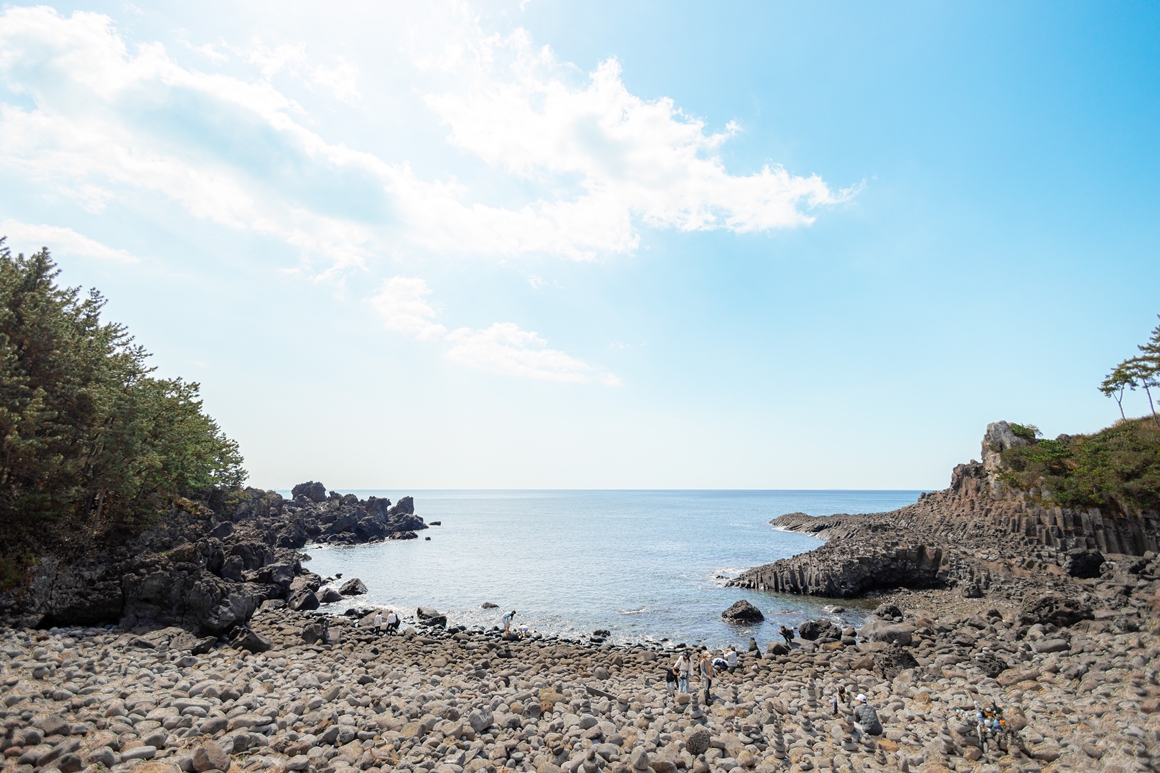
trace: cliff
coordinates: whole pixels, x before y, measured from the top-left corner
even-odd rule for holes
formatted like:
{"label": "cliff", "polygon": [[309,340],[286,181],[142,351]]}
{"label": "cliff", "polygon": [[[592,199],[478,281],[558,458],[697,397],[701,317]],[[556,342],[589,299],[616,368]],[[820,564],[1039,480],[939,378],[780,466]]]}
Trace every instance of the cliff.
{"label": "cliff", "polygon": [[1006,422],[989,424],[982,445],[983,463],[975,461],[955,467],[948,489],[922,495],[917,503],[889,513],[812,518],[795,513],[771,521],[778,528],[809,533],[828,540],[826,544],[806,554],[748,570],[731,583],[736,586],[778,592],[848,598],[887,588],[959,587],[969,596],[995,591],[1021,594],[1032,586],[1048,586],[1066,582],[1066,578],[1097,575],[1105,555],[1143,556],[1160,550],[1160,513],[1131,509],[1114,502],[1104,507],[1059,507],[1041,499],[1037,492],[1015,489],[1005,481],[1004,452],[1029,443]]}

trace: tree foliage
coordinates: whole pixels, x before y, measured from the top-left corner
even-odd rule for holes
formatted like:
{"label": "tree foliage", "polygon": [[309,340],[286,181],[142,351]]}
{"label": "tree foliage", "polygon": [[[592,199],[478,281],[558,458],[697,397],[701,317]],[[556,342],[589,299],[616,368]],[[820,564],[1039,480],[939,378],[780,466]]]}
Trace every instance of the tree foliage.
{"label": "tree foliage", "polygon": [[1120,422],[1096,434],[1085,436],[1061,436],[1054,440],[1039,440],[1025,446],[1013,447],[1002,452],[1004,481],[1023,490],[1038,489],[1044,497],[1061,506],[1087,507],[1093,506],[1115,510],[1160,510],[1160,432],[1147,418]]}
{"label": "tree foliage", "polygon": [[47,549],[80,552],[100,538],[143,529],[177,497],[200,497],[214,486],[237,487],[246,477],[238,447],[203,410],[197,383],[154,377],[145,352],[121,325],[100,320],[105,301],[95,289],[83,296],[78,289],[57,286],[59,272],[47,251],[13,257],[0,237],[0,524],[0,555],[10,558]]}
{"label": "tree foliage", "polygon": [[1101,384],[1099,389],[1106,396],[1116,399],[1122,418],[1126,418],[1122,406],[1122,401],[1125,390],[1143,389],[1147,396],[1154,425],[1160,430],[1160,420],[1157,416],[1151,390],[1160,387],[1160,324],[1153,329],[1148,342],[1138,346],[1141,354],[1126,360],[1117,365]]}

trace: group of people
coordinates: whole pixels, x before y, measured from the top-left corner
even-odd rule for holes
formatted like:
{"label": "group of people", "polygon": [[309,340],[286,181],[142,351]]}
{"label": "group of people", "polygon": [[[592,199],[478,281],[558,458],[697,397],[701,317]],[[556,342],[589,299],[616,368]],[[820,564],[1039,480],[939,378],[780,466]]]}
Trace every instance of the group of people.
{"label": "group of people", "polygon": [[675,692],[689,693],[691,679],[694,672],[699,675],[703,691],[702,702],[707,705],[711,703],[711,688],[712,680],[718,670],[727,670],[731,672],[736,669],[738,662],[737,652],[734,646],[722,651],[722,657],[712,658],[707,647],[698,655],[681,653],[673,666],[665,669],[666,684],[669,695],[673,696]]}
{"label": "group of people", "polygon": [[[387,635],[393,635],[397,633],[400,623],[400,619],[393,609],[389,609],[385,621]],[[376,633],[383,629],[384,617],[381,611],[377,611],[373,624]]]}

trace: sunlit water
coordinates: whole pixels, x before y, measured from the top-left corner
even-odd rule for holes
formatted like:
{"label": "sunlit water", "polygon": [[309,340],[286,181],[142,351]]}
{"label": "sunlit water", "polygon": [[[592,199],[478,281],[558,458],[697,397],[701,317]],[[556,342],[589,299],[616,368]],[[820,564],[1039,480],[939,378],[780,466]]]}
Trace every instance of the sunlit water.
{"label": "sunlit water", "polygon": [[[352,547],[309,546],[309,569],[323,576],[361,577],[369,594],[325,608],[339,613],[352,604],[394,607],[409,622],[419,605],[433,607],[448,616],[450,624],[491,627],[499,624],[503,611],[517,610],[516,622],[548,634],[580,639],[597,629],[611,630],[613,643],[670,641],[719,647],[731,643],[743,646],[754,635],[763,648],[781,626],[823,616],[822,605],[834,602],[724,587],[727,580],[745,569],[811,550],[821,544],[816,538],[776,530],[767,522],[783,513],[799,511],[813,515],[888,511],[917,501],[918,491],[355,491],[360,497],[414,495],[417,514],[443,524],[418,533],[421,539]],[[765,612],[766,622],[742,629],[723,622],[719,613],[743,597]],[[844,602],[847,612],[829,617],[857,625],[865,615],[864,608]],[[485,601],[499,605],[499,610],[480,609]]]}

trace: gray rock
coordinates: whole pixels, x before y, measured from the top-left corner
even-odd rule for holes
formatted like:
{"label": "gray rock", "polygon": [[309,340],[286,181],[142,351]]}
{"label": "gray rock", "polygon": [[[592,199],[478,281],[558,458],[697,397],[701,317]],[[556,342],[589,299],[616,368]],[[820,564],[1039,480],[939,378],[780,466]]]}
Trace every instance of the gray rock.
{"label": "gray rock", "polygon": [[320,604],[319,600],[315,594],[309,590],[304,589],[294,592],[287,600],[287,604],[293,611],[304,611],[317,609]]}
{"label": "gray rock", "polygon": [[232,762],[229,756],[219,744],[213,741],[208,741],[195,749],[193,755],[193,769],[199,773],[214,769],[222,771],[228,771]]}
{"label": "gray rock", "polygon": [[320,482],[309,481],[294,486],[292,490],[292,497],[296,499],[303,497],[316,503],[324,502],[327,498],[327,491],[325,486]]}
{"label": "gray rock", "polygon": [[746,600],[743,599],[736,602],[721,614],[722,618],[730,623],[746,625],[763,621],[765,619],[763,613],[756,607]]}
{"label": "gray rock", "polygon": [[352,578],[341,586],[338,592],[344,596],[367,594],[368,590],[364,583],[359,578]]}
{"label": "gray rock", "polygon": [[709,749],[711,736],[708,730],[704,728],[699,728],[691,733],[687,738],[685,742],[685,748],[688,753],[694,756],[698,756],[703,754]]}
{"label": "gray rock", "polygon": [[340,592],[331,587],[327,587],[318,592],[317,596],[320,604],[326,604],[335,603],[343,600],[343,597]]}

